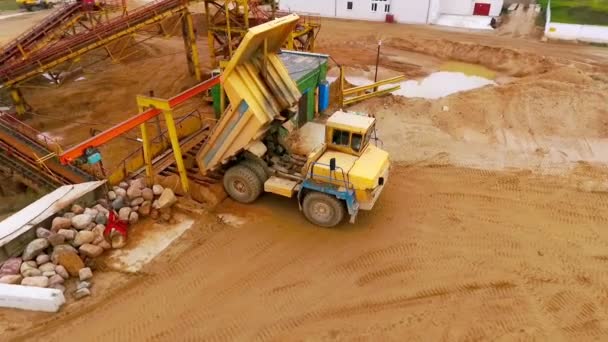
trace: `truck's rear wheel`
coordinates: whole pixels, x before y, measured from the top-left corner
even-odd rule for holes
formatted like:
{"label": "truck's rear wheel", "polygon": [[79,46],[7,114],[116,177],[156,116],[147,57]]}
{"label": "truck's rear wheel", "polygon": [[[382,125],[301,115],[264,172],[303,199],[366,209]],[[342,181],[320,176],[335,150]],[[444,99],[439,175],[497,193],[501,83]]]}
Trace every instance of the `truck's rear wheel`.
{"label": "truck's rear wheel", "polygon": [[264,167],[257,162],[253,160],[245,159],[240,164],[245,166],[252,170],[260,180],[262,184],[267,181],[269,177],[264,168]]}
{"label": "truck's rear wheel", "polygon": [[343,203],[335,197],[319,192],[311,192],[305,195],[303,202],[303,211],[306,218],[311,222],[319,226],[330,228],[339,224],[343,219],[345,215],[345,209]]}
{"label": "truck's rear wheel", "polygon": [[224,188],[230,197],[241,203],[250,203],[256,200],[263,191],[263,184],[254,171],[246,166],[238,164],[229,169],[225,174],[223,180]]}

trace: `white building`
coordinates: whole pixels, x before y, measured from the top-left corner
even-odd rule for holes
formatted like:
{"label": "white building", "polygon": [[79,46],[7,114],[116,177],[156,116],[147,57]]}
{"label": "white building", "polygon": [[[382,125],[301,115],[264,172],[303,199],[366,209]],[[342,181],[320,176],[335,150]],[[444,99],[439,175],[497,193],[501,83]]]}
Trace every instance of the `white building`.
{"label": "white building", "polygon": [[386,20],[388,15],[392,15],[395,22],[404,23],[426,24],[433,23],[442,15],[456,15],[469,16],[473,15],[494,16],[500,16],[504,0],[279,0],[279,6],[280,10],[288,10],[296,12],[305,12],[318,14],[325,17],[333,17],[351,19],[382,21]]}

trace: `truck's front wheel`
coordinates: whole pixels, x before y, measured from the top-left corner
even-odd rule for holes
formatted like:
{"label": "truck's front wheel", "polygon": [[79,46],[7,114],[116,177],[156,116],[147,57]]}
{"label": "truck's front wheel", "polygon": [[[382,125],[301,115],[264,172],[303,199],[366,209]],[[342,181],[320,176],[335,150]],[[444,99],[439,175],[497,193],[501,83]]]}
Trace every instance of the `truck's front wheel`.
{"label": "truck's front wheel", "polygon": [[243,165],[236,165],[231,168],[225,173],[223,181],[224,187],[229,196],[238,202],[243,203],[250,203],[256,200],[263,191],[263,184],[254,171]]}
{"label": "truck's front wheel", "polygon": [[314,224],[324,227],[329,228],[336,226],[343,220],[345,213],[345,209],[343,203],[335,197],[319,192],[309,192],[304,198],[302,208],[303,206],[303,213],[308,220]]}

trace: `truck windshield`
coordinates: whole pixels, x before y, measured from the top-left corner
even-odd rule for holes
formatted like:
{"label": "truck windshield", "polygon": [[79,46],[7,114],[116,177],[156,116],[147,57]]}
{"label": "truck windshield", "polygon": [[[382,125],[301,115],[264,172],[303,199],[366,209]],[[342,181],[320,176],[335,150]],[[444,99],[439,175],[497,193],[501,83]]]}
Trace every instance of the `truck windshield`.
{"label": "truck windshield", "polygon": [[354,151],[359,152],[366,147],[369,142],[371,138],[371,134],[373,130],[373,125],[366,133],[364,137],[361,134],[357,133],[353,133],[352,136],[351,143],[351,147]]}

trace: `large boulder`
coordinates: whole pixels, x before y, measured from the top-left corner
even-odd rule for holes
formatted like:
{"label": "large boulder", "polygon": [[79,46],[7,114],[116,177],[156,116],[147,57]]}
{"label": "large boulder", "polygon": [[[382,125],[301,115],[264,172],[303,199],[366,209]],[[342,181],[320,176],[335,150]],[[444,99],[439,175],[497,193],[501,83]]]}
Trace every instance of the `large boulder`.
{"label": "large boulder", "polygon": [[64,266],[61,265],[57,265],[55,268],[55,270],[56,274],[61,276],[62,278],[67,279],[69,278],[69,274]]}
{"label": "large boulder", "polygon": [[85,229],[93,222],[94,216],[93,216],[86,214],[81,214],[73,217],[71,221],[73,227],[78,230],[82,230]]}
{"label": "large boulder", "polygon": [[108,215],[109,211],[107,208],[100,204],[97,204],[92,208],[98,211],[98,213]]}
{"label": "large boulder", "polygon": [[162,193],[164,189],[162,185],[158,184],[154,184],[152,188],[154,197],[155,196],[160,196]]}
{"label": "large boulder", "polygon": [[105,225],[107,222],[108,214],[106,213],[100,212],[100,214],[99,212],[95,218],[95,223],[98,225]]}
{"label": "large boulder", "polygon": [[3,284],[7,284],[16,285],[20,284],[23,278],[20,274],[15,274],[17,275],[8,275],[0,276],[0,283]]}
{"label": "large boulder", "polygon": [[85,287],[85,288],[78,289],[78,290],[74,292],[74,298],[78,300],[88,296],[91,294],[89,289]]}
{"label": "large boulder", "polygon": [[43,272],[36,268],[30,268],[21,272],[21,274],[23,277],[27,277],[42,276],[42,274]]}
{"label": "large boulder", "polygon": [[116,199],[117,196],[115,192],[113,191],[109,191],[107,194],[108,200],[112,201]]}
{"label": "large boulder", "polygon": [[119,210],[118,215],[120,220],[127,221],[129,220],[129,216],[132,210],[130,207],[124,207]]}
{"label": "large boulder", "polygon": [[55,246],[51,255],[51,262],[58,264],[58,258],[60,254],[67,252],[77,254],[77,250],[72,246],[67,244],[63,244],[61,245]]}
{"label": "large boulder", "polygon": [[79,255],[73,252],[64,252],[59,254],[57,258],[57,263],[65,268],[69,275],[73,277],[77,277],[79,270],[85,267],[83,262]]}
{"label": "large boulder", "polygon": [[134,199],[142,196],[142,188],[137,184],[133,184],[135,185],[131,185],[127,190],[127,197],[132,200]]}
{"label": "large boulder", "polygon": [[126,197],[127,195],[126,189],[120,188],[115,188],[116,198],[121,197]]}
{"label": "large boulder", "polygon": [[71,208],[71,212],[72,212],[77,215],[84,213],[85,209],[81,206],[77,204],[73,204]]}
{"label": "large boulder", "polygon": [[62,229],[57,232],[57,233],[63,236],[64,236],[65,240],[73,240],[75,237],[77,232],[75,230],[67,229]]}
{"label": "large boulder", "polygon": [[117,196],[117,197],[112,203],[112,208],[115,210],[119,210],[124,207],[125,207],[126,203],[125,202],[125,196]]}
{"label": "large boulder", "polygon": [[66,239],[64,235],[57,233],[53,233],[52,235],[48,237],[48,240],[51,245],[54,246],[60,245],[64,243]]}
{"label": "large boulder", "polygon": [[92,270],[88,267],[86,267],[80,270],[79,271],[79,277],[80,281],[85,281],[91,279],[93,276]]}
{"label": "large boulder", "polygon": [[37,265],[35,261],[26,261],[22,263],[20,267],[19,272],[22,273],[27,270],[30,269],[37,269]]}
{"label": "large boulder", "polygon": [[129,186],[129,184],[128,183],[123,181],[124,182],[120,182],[118,186],[118,187],[126,190]]}
{"label": "large boulder", "polygon": [[130,202],[130,206],[133,207],[141,205],[144,201],[144,199],[143,197],[139,197],[134,199]]}
{"label": "large boulder", "polygon": [[150,214],[151,210],[151,202],[149,201],[144,201],[139,208],[138,213],[142,216],[147,216]]}
{"label": "large boulder", "polygon": [[86,208],[83,213],[92,216],[94,218],[96,217],[99,212],[97,209],[93,208]]}
{"label": "large boulder", "polygon": [[71,220],[75,215],[76,217],[76,214],[70,211],[65,213],[64,212],[63,217]]}
{"label": "large boulder", "polygon": [[154,198],[154,193],[152,189],[148,188],[144,188],[142,191],[142,196],[145,201],[152,201]]}
{"label": "large boulder", "polygon": [[85,244],[81,246],[80,245],[79,251],[81,255],[91,258],[94,258],[99,256],[103,253],[104,249],[101,247],[96,245],[90,244]]}
{"label": "large boulder", "polygon": [[29,286],[45,288],[49,286],[49,280],[47,277],[43,276],[33,276],[31,277],[26,277],[21,281],[21,285],[25,286]]}
{"label": "large boulder", "polygon": [[62,229],[70,229],[72,225],[71,223],[71,219],[62,217],[55,217],[52,222],[51,231],[53,232],[57,232]]}
{"label": "large boulder", "polygon": [[49,248],[49,243],[47,239],[43,238],[37,238],[28,244],[23,252],[22,259],[26,261],[32,260],[44,251],[48,246]]}
{"label": "large boulder", "polygon": [[36,257],[36,261],[37,265],[43,265],[49,262],[50,260],[50,256],[46,254],[41,254]]}
{"label": "large boulder", "polygon": [[95,239],[96,235],[96,233],[92,231],[83,230],[78,232],[73,242],[74,246],[80,246],[84,244],[90,243]]}
{"label": "large boulder", "polygon": [[52,271],[55,272],[55,265],[52,263],[48,262],[44,264],[43,264],[38,267],[39,270],[43,272],[48,272]]}
{"label": "large boulder", "polygon": [[177,199],[174,193],[171,189],[167,188],[165,188],[162,193],[158,200],[158,209],[162,209],[170,207],[177,202]]}
{"label": "large boulder", "polygon": [[0,268],[0,276],[10,275],[14,275],[19,274],[22,263],[22,259],[19,257],[15,257],[7,259]]}
{"label": "large boulder", "polygon": [[128,220],[130,225],[133,225],[137,223],[139,219],[139,216],[137,212],[133,211],[132,211],[129,216],[129,220]]}
{"label": "large boulder", "polygon": [[54,276],[49,277],[49,285],[59,284],[63,284],[65,280],[61,275],[57,274],[53,275]]}
{"label": "large boulder", "polygon": [[39,238],[48,238],[51,234],[52,233],[50,230],[40,227],[36,229],[36,237]]}

